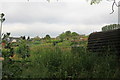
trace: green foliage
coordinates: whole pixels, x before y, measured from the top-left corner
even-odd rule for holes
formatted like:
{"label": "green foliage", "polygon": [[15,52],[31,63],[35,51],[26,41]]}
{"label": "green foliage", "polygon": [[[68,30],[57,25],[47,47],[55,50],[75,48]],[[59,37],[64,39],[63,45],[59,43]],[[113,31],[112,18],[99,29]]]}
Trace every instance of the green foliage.
{"label": "green foliage", "polygon": [[28,36],[27,40],[30,40],[30,36]]}
{"label": "green foliage", "polygon": [[33,45],[34,44],[40,44],[40,41],[34,41]]}
{"label": "green foliage", "polygon": [[64,46],[70,47],[71,45],[71,41],[64,41],[57,44],[57,46],[59,46],[66,47]]}
{"label": "green foliage", "polygon": [[29,52],[29,47],[26,40],[20,40],[22,41],[18,43],[20,44],[17,45],[19,45],[16,51],[18,51],[16,53],[20,54],[22,58],[25,58],[29,56],[30,55]]}
{"label": "green foliage", "polygon": [[65,32],[66,36],[70,37],[71,35],[71,31],[67,31]]}
{"label": "green foliage", "polygon": [[119,29],[120,24],[109,24],[111,25],[107,25],[103,27],[102,26],[102,31],[107,31],[117,29]]}
{"label": "green foliage", "polygon": [[101,2],[103,0],[91,0],[91,4],[90,2],[91,6],[93,4],[97,4]]}
{"label": "green foliage", "polygon": [[2,40],[6,40],[10,35],[10,33],[6,33],[6,35],[5,33],[3,37]]}
{"label": "green foliage", "polygon": [[9,49],[2,49],[2,56],[5,57],[10,57],[11,54]]}
{"label": "green foliage", "polygon": [[67,30],[64,34],[64,32],[58,36],[61,40],[66,39],[68,40],[70,38],[75,38],[81,35],[77,34],[79,33],[68,31]]}
{"label": "green foliage", "polygon": [[50,39],[51,38],[50,35],[47,34],[44,38],[45,39]]}
{"label": "green foliage", "polygon": [[62,41],[65,37],[67,35],[64,33],[63,33],[59,35],[59,37]]}
{"label": "green foliage", "polygon": [[[4,61],[3,62],[3,78],[119,78],[120,74],[120,69],[118,64],[117,57],[114,53],[112,54],[110,54],[110,52],[103,53],[103,55],[101,55],[97,53],[92,53],[88,51],[86,47],[87,41],[83,41],[76,44],[81,44],[78,46],[71,46],[72,42],[68,40],[65,40],[60,42],[60,40],[52,40],[52,38],[50,43],[48,43],[46,42],[42,44],[41,43],[37,45],[31,42],[28,47],[28,41],[26,40],[22,40],[18,43],[16,44],[19,46],[15,47],[14,48],[14,53],[19,54],[20,58],[23,57],[22,59],[18,60],[11,59],[6,57]],[[10,49],[3,49],[3,54],[7,56],[10,56]],[[78,35],[75,33],[70,33],[68,30],[67,35],[71,34]],[[52,42],[58,42],[54,47],[52,44]],[[26,54],[31,56],[28,57],[25,57]]]}
{"label": "green foliage", "polygon": [[38,36],[37,36],[32,39],[35,41],[40,41],[40,37]]}
{"label": "green foliage", "polygon": [[3,78],[9,78],[14,77],[15,78],[20,77],[21,71],[22,70],[20,64],[19,63],[15,63],[10,60],[12,59],[6,58],[5,59],[3,62],[3,70],[2,68],[3,73],[3,75],[2,73]]}
{"label": "green foliage", "polygon": [[[117,64],[116,58],[117,56],[113,54],[114,55],[110,55],[108,52],[106,55],[102,55],[100,56],[99,54],[88,52],[85,47],[78,47],[73,49],[69,49],[69,50],[64,47],[63,46],[62,48],[58,46],[46,45],[47,46],[33,45],[35,46],[31,46],[30,51],[31,57],[24,59],[32,62],[23,62],[24,60],[21,62],[12,62],[8,60],[9,61],[7,63],[3,63],[4,67],[3,67],[6,72],[5,72],[3,77],[7,77],[16,78],[16,77],[23,78],[119,78],[119,67]],[[12,74],[12,75],[9,74],[13,73]],[[64,51],[63,49],[64,48]],[[71,51],[72,50],[74,51]],[[8,66],[7,64],[8,63]]]}
{"label": "green foliage", "polygon": [[72,36],[79,36],[79,34],[75,32],[72,32]]}
{"label": "green foliage", "polygon": [[6,33],[6,35],[5,33],[2,39],[2,42],[5,43],[4,47],[6,47],[2,49],[2,55],[4,58],[8,58],[12,56],[13,56],[14,50],[12,47],[12,45],[9,41],[8,39],[10,35],[10,33]]}

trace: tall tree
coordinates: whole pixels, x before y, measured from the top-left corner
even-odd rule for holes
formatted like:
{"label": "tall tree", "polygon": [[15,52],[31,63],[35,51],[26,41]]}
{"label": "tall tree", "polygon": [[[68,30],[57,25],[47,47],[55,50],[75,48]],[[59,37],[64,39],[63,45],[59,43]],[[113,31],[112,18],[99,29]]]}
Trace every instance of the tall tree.
{"label": "tall tree", "polygon": [[33,38],[35,41],[40,41],[40,37],[38,36],[37,36]]}
{"label": "tall tree", "polygon": [[45,39],[50,39],[51,38],[50,35],[47,34],[44,38]]}
{"label": "tall tree", "polygon": [[[109,1],[113,1],[112,6],[112,12],[110,13],[111,15],[114,11],[114,6],[119,7],[120,7],[119,1],[118,3],[116,0],[106,0]],[[90,2],[91,6],[93,4],[97,4],[101,2],[103,0],[90,0],[91,3]],[[88,1],[89,1],[89,0],[88,0]]]}
{"label": "tall tree", "polygon": [[27,40],[30,40],[30,37],[28,36]]}
{"label": "tall tree", "polygon": [[79,36],[79,34],[75,32],[72,32],[72,36]]}

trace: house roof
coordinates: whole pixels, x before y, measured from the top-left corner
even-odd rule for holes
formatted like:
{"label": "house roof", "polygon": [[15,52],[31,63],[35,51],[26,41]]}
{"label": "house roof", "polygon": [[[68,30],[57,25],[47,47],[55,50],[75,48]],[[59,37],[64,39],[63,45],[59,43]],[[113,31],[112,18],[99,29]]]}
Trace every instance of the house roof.
{"label": "house roof", "polygon": [[9,37],[9,39],[20,39],[20,37]]}

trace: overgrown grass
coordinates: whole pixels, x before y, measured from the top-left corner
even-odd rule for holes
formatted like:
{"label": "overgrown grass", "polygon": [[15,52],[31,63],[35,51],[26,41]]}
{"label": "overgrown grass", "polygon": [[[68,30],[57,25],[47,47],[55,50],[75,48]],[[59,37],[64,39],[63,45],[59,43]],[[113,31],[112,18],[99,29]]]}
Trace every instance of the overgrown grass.
{"label": "overgrown grass", "polygon": [[[73,49],[72,50],[69,46],[69,49],[67,48],[49,45],[47,46],[35,45],[30,47],[30,53],[31,57],[24,59],[32,62],[17,64],[19,63],[13,63],[9,64],[9,66],[11,69],[12,70],[7,70],[10,68],[4,67],[2,68],[7,69],[6,71],[10,72],[15,73],[15,70],[13,69],[17,69],[13,66],[17,66],[20,67],[21,71],[18,72],[19,76],[16,75],[12,76],[8,76],[8,74],[4,75],[3,78],[4,76],[11,77],[28,78],[119,78],[120,74],[119,67],[117,60],[117,56],[113,54],[112,55],[108,53],[103,53],[106,55],[100,55],[96,53],[92,53],[87,51],[85,47],[77,47]],[[6,65],[4,64],[3,64],[4,66]]]}

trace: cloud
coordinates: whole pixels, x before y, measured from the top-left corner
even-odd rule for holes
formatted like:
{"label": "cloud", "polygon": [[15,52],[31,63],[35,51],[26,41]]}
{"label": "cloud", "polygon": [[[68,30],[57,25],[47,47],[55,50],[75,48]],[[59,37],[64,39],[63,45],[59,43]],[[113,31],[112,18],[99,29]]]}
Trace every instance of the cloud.
{"label": "cloud", "polygon": [[52,36],[52,37],[56,37],[57,36],[63,32],[70,30],[71,31],[77,32],[81,34],[86,34],[84,33],[88,34],[92,32],[99,31],[100,31],[100,27],[102,26],[96,25],[72,25],[74,24],[69,25],[61,24],[62,25],[58,24],[53,24],[39,23],[24,24],[18,23],[14,23],[16,24],[8,24],[4,25],[3,31],[4,33],[7,32],[11,32],[11,35],[14,36],[25,36],[23,35],[28,36],[33,36],[31,37],[38,36],[43,37],[48,34]]}
{"label": "cloud", "polygon": [[64,31],[69,30],[76,31],[82,34],[89,34],[94,31],[99,31],[103,25],[116,23],[118,22],[117,15],[117,8],[115,8],[115,12],[111,15],[109,14],[111,11],[111,7],[112,3],[105,1],[104,1],[97,5],[88,5],[90,4],[85,1],[75,0],[77,2],[73,2],[73,0],[66,1],[60,0],[62,1],[56,2],[50,2],[52,3],[44,2],[4,2],[0,2],[0,6],[1,10],[0,12],[4,12],[6,20],[4,24],[4,32],[10,31],[14,36],[26,35],[33,36],[39,35],[43,37],[44,36],[47,34],[49,34],[52,36],[56,36]]}

